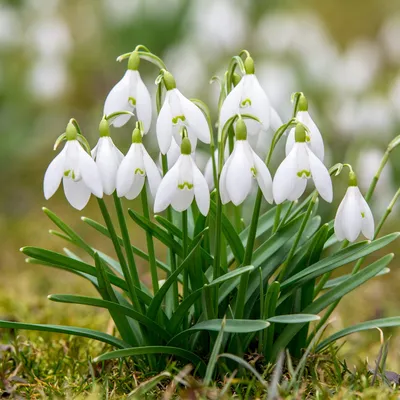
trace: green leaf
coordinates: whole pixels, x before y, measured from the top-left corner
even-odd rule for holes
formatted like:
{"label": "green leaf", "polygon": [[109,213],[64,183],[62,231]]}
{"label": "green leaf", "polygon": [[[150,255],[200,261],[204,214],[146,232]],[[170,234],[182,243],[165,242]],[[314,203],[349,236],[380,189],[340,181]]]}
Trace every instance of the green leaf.
{"label": "green leaf", "polygon": [[395,327],[400,326],[400,317],[388,317],[390,318],[385,318],[368,321],[357,324],[339,331],[324,340],[317,346],[316,351],[318,352],[322,350],[331,343],[332,343],[341,338],[354,333],[372,329],[390,327]]}
{"label": "green leaf", "polygon": [[165,346],[145,346],[141,347],[131,348],[126,348],[122,350],[118,350],[106,353],[97,357],[92,361],[97,362],[108,360],[111,359],[128,357],[140,355],[157,354],[165,354],[177,356],[184,359],[189,361],[198,367],[200,373],[204,374],[206,367],[206,365],[202,359],[195,354],[187,350],[175,347]]}
{"label": "green leaf", "polygon": [[269,322],[287,324],[293,324],[309,322],[315,321],[320,319],[321,318],[317,315],[311,314],[290,314],[286,315],[279,315],[269,318],[268,319]]}
{"label": "green leaf", "polygon": [[212,281],[207,285],[208,287],[218,285],[229,280],[237,277],[247,272],[249,272],[253,271],[255,267],[251,265],[248,266],[240,267],[221,276]]}
{"label": "green leaf", "polygon": [[[350,274],[346,274],[341,276],[330,280],[324,285],[323,290],[326,290],[337,286],[342,283],[346,280],[352,275]],[[385,268],[377,274],[376,277],[384,275],[390,273],[390,268]]]}
{"label": "green leaf", "polygon": [[282,283],[281,288],[282,291],[295,288],[303,285],[308,281],[322,275],[348,263],[349,263],[374,252],[384,247],[399,237],[399,233],[392,233],[369,243],[365,241],[354,244],[328,257],[323,259],[291,277]]}
{"label": "green leaf", "polygon": [[172,222],[165,218],[160,215],[155,215],[154,217],[158,223],[164,227],[171,235],[175,236],[180,239],[182,239],[183,235],[182,231],[175,225]]}
{"label": "green leaf", "polygon": [[48,299],[52,301],[72,304],[87,305],[116,311],[133,319],[152,331],[166,341],[170,340],[171,336],[167,331],[153,320],[129,307],[113,302],[96,298],[83,296],[63,294],[53,294],[48,296]]}
{"label": "green leaf", "polygon": [[[312,314],[318,314],[328,306],[344,296],[376,275],[376,274],[387,266],[393,258],[393,254],[388,254],[352,276],[347,280],[318,298],[311,304],[304,309],[301,313]],[[280,351],[286,347],[290,341],[296,334],[302,328],[303,324],[297,324],[293,325],[288,325],[280,335],[274,344],[272,358],[275,359]]]}
{"label": "green leaf", "polygon": [[83,328],[78,327],[57,325],[37,324],[23,323],[0,320],[0,328],[11,329],[21,329],[33,331],[51,332],[67,334],[85,337],[109,344],[118,348],[126,348],[130,346],[123,341],[115,337],[105,333],[99,331]]}
{"label": "green leaf", "polygon": [[212,352],[209,359],[206,371],[204,380],[204,384],[205,386],[209,386],[214,372],[215,366],[217,362],[218,356],[222,343],[224,330],[225,330],[226,323],[226,319],[224,318],[223,320],[219,320],[219,328],[218,330],[219,332],[214,344]]}

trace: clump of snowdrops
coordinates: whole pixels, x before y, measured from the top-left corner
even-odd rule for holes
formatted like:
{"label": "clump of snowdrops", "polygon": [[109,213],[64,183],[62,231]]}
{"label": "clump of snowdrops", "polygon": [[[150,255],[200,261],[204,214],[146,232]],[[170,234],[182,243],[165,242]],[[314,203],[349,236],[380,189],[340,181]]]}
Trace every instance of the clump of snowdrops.
{"label": "clump of snowdrops", "polygon": [[[21,248],[28,262],[67,270],[91,282],[98,292],[97,297],[68,294],[49,295],[51,301],[104,308],[108,310],[116,328],[115,336],[98,331],[70,326],[45,325],[0,321],[0,327],[56,332],[87,337],[109,344],[114,350],[98,356],[96,361],[127,357],[155,372],[164,369],[171,358],[192,363],[201,377],[209,384],[218,360],[224,357],[240,363],[244,354],[257,351],[265,362],[274,362],[285,349],[296,358],[312,349],[318,352],[349,333],[380,327],[400,325],[400,317],[379,319],[351,326],[321,340],[321,333],[340,299],[371,279],[388,272],[392,253],[364,266],[364,258],[386,246],[399,236],[396,232],[380,238],[379,233],[398,196],[398,191],[376,228],[368,203],[391,152],[399,143],[399,137],[392,140],[365,198],[358,188],[356,173],[349,163],[338,163],[330,167],[324,165],[324,139],[311,116],[306,96],[299,91],[292,96],[293,116],[283,123],[257,79],[254,61],[247,50],[233,57],[224,76],[212,80],[219,82],[218,121],[212,121],[208,107],[200,100],[187,98],[161,59],[140,44],[133,52],[119,56],[118,61],[128,60],[126,73],[106,97],[97,146],[91,148],[76,120],[70,119],[65,131],[56,141],[54,149],[64,146],[48,167],[44,177],[44,195],[47,200],[57,191],[62,181],[66,199],[75,209],[82,210],[93,195],[101,211],[103,222],[82,216],[82,221],[93,229],[93,243],[87,242],[62,219],[46,208],[44,212],[60,230],[51,232],[86,252],[92,262],[86,262],[69,249],[63,254],[36,247]],[[332,180],[344,179],[349,185],[333,221],[323,222],[317,213],[319,199],[331,203],[334,195]],[[114,144],[110,134],[118,134],[117,128],[135,120],[130,149],[125,156]],[[139,70],[143,60],[153,63],[159,70],[154,91],[144,85]],[[156,135],[161,157],[153,160],[143,144],[144,135]],[[130,237],[128,227],[135,223],[146,236],[147,249],[140,249]],[[94,247],[96,233],[111,239],[116,254],[109,255]],[[198,145],[209,149],[210,160],[203,172],[196,164],[196,149]],[[285,157],[273,172],[271,162],[279,142],[286,142]],[[142,282],[136,263],[139,258],[145,261],[151,276],[150,288]],[[141,197],[142,213],[123,208],[121,196],[130,200]],[[354,261],[352,273],[331,280],[332,272]],[[169,250],[166,261],[156,258],[154,238]],[[154,96],[158,121],[152,126]],[[116,221],[110,217],[109,207],[115,207]],[[353,244],[361,234],[366,238]]]}

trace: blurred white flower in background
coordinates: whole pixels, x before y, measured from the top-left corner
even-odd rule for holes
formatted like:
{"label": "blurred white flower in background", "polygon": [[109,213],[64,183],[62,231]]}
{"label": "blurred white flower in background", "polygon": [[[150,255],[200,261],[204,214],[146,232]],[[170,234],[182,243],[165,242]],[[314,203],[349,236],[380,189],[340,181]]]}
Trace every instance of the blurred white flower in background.
{"label": "blurred white flower in background", "polygon": [[107,16],[110,22],[116,25],[121,24],[130,24],[139,17],[139,9],[142,2],[129,0],[117,0],[119,1],[111,0],[103,0],[102,3]]}
{"label": "blurred white flower in background", "polygon": [[379,38],[383,45],[383,47],[386,53],[385,54],[390,61],[400,64],[400,14],[395,14],[387,18],[382,27],[379,34]]}
{"label": "blurred white flower in background", "polygon": [[18,44],[22,38],[22,30],[21,21],[17,14],[17,10],[14,9],[5,5],[0,5],[0,46],[12,46]]}

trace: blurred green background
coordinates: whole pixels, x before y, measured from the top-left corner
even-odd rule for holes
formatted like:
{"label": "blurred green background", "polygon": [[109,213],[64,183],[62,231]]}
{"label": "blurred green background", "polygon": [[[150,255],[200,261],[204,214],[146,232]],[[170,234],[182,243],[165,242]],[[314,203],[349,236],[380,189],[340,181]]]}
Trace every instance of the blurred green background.
{"label": "blurred green background", "polygon": [[[62,272],[24,263],[24,258],[18,250],[23,245],[35,245],[59,250],[66,244],[47,233],[53,226],[40,209],[44,205],[57,213],[96,247],[112,253],[111,245],[79,221],[82,214],[101,220],[94,199],[83,212],[77,212],[68,205],[61,190],[48,203],[43,199],[42,182],[44,171],[55,154],[52,150],[54,141],[72,116],[78,120],[91,145],[95,144],[105,96],[124,73],[126,65],[115,62],[116,56],[131,50],[138,44],[144,44],[163,59],[176,78],[178,86],[186,96],[202,98],[215,110],[218,96],[217,85],[207,85],[211,76],[223,74],[231,56],[246,47],[256,60],[256,72],[273,105],[285,121],[291,113],[290,94],[302,90],[309,99],[311,113],[324,136],[328,148],[327,163],[349,162],[356,166],[361,188],[366,190],[388,142],[399,133],[400,113],[400,6],[399,0],[308,0],[302,1],[262,0],[162,0],[0,0],[0,167],[1,171],[0,260],[0,315],[31,322],[71,323],[107,329],[107,312],[49,303],[46,294],[74,292],[91,293],[91,287],[77,278]],[[400,253],[391,266],[392,274],[374,280],[341,302],[332,330],[370,318],[400,314]],[[395,150],[378,186],[372,205],[377,221],[400,184],[400,152]],[[379,333],[371,332],[349,338],[345,351],[356,360],[367,356],[373,359],[378,355]],[[132,124],[112,132],[114,139],[123,152],[129,147]],[[140,70],[153,95],[157,68],[143,61]],[[399,368],[399,331],[393,331],[390,364],[395,370]],[[345,177],[335,178],[335,207],[344,193]],[[399,214],[396,207],[384,231],[398,230]],[[141,248],[146,244],[142,233],[133,230],[133,241]],[[323,205],[322,210],[326,217],[333,217],[336,208]],[[399,253],[397,243],[392,246],[392,251]],[[156,157],[154,142],[149,144]]]}

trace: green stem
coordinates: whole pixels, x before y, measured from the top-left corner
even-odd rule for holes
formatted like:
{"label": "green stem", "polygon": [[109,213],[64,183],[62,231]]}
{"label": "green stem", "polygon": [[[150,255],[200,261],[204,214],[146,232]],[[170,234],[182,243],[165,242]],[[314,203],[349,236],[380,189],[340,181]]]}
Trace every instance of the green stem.
{"label": "green stem", "polygon": [[274,223],[272,231],[272,233],[275,233],[277,230],[280,222],[280,218],[282,209],[282,204],[278,204],[276,210],[275,216]]}
{"label": "green stem", "polygon": [[[188,243],[188,221],[187,210],[186,210],[182,212],[182,230],[183,238],[182,242],[183,252],[183,260],[187,257]],[[188,268],[185,268],[183,272],[183,298],[186,298],[189,294],[189,275]]]}
{"label": "green stem", "polygon": [[[115,251],[123,272],[125,279],[127,283],[130,298],[135,309],[141,311],[140,303],[138,298],[133,280],[119,243],[117,235],[109,213],[105,203],[103,199],[97,198],[99,207],[108,230],[114,247]],[[130,242],[129,245],[130,248]]]}
{"label": "green stem", "polygon": [[[157,268],[155,252],[153,237],[150,232],[146,232],[146,239],[149,258],[150,271],[151,275],[153,291],[154,295],[159,289],[158,275]],[[147,195],[146,186],[142,190],[141,195],[143,214],[146,219],[150,220],[150,213]]]}
{"label": "green stem", "polygon": [[318,194],[319,193],[315,192],[309,204],[301,225],[297,234],[295,240],[283,265],[278,278],[277,280],[281,282],[283,279],[285,275],[285,273],[290,262],[294,255],[300,240],[303,233],[307,224],[313,208],[318,197]]}

